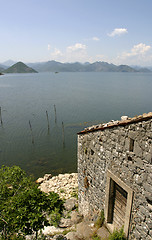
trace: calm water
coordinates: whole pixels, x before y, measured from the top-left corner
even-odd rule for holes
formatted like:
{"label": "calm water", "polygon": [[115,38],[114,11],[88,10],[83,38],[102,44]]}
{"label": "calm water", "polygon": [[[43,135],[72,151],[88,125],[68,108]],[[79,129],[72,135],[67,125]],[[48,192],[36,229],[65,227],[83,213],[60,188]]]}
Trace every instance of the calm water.
{"label": "calm water", "polygon": [[[123,115],[128,115],[132,117],[141,113],[152,111],[151,107],[152,99],[151,93],[152,87],[152,73],[57,73],[40,73],[36,74],[13,74],[0,76],[0,105],[2,109],[2,115],[3,125],[0,125],[0,165],[4,164],[10,166],[14,164],[19,165],[29,173],[37,177],[42,176],[46,173],[51,173],[55,174],[63,172],[71,172],[76,171],[77,149],[77,133],[85,127],[96,123],[108,121],[112,119],[117,120]],[[48,126],[46,111],[48,112],[50,130]],[[32,133],[30,129],[29,120],[32,127]],[[55,115],[54,104],[56,108],[56,117]],[[34,145],[32,142],[32,134],[33,135]]]}

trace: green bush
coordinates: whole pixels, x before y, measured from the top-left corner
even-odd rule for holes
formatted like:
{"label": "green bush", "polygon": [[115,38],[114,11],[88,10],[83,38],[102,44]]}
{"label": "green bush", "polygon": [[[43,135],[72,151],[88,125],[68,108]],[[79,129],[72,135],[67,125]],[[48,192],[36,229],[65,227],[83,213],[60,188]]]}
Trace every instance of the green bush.
{"label": "green bush", "polygon": [[126,240],[126,238],[122,227],[118,232],[118,230],[114,230],[114,231],[111,235],[110,233],[109,240]]}
{"label": "green bush", "polygon": [[51,212],[50,217],[50,224],[56,227],[57,227],[60,221],[61,217],[61,213],[60,213],[58,208],[56,208]]}
{"label": "green bush", "polygon": [[[37,238],[38,234],[38,230],[39,230],[50,224],[46,217],[46,214],[50,214],[55,211],[61,214],[63,207],[63,201],[59,198],[58,194],[52,192],[48,195],[40,190],[37,185],[33,182],[31,178],[29,178],[23,170],[16,166],[10,167],[3,166],[0,170],[0,230],[3,239],[13,239],[14,233],[16,237],[15,239],[19,239],[16,234],[20,232],[23,236],[35,233]],[[59,221],[59,215],[54,221]]]}

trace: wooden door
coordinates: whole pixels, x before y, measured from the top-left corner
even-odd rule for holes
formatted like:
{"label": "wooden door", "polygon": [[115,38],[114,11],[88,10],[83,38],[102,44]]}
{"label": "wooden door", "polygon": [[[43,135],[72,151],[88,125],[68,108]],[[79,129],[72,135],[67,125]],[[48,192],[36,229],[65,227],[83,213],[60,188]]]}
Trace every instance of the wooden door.
{"label": "wooden door", "polygon": [[117,184],[115,182],[114,187],[114,196],[113,213],[113,224],[115,229],[120,229],[123,225],[124,227],[125,219],[126,210],[127,200],[127,192]]}

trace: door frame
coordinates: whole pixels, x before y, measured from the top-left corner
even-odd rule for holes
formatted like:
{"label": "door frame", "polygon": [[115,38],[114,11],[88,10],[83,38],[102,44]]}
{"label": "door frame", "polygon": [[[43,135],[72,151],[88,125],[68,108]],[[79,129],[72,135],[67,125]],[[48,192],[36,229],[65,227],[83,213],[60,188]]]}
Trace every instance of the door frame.
{"label": "door frame", "polygon": [[105,205],[105,222],[107,226],[111,233],[112,231],[113,233],[114,227],[112,220],[113,212],[113,206],[112,208],[113,203],[114,185],[114,183],[116,183],[127,192],[127,200],[125,217],[124,222],[124,232],[126,236],[127,237],[128,237],[130,221],[132,207],[133,197],[133,190],[127,185],[119,178],[115,175],[109,170],[107,170],[107,181],[106,186]]}

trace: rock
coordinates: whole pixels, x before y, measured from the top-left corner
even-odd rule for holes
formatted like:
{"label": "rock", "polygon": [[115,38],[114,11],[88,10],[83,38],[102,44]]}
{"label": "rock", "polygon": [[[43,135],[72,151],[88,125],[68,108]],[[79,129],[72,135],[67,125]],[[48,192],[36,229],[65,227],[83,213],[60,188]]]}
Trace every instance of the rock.
{"label": "rock", "polygon": [[73,193],[77,193],[78,185],[78,180],[77,173],[72,173],[70,174],[60,174],[57,176],[53,176],[50,174],[46,174],[45,173],[44,178],[39,179],[35,182],[40,183],[40,184],[39,188],[43,191],[49,193],[47,192],[53,191],[59,194],[59,196],[63,199],[67,199],[72,197]]}
{"label": "rock", "polygon": [[93,233],[93,231],[90,226],[86,223],[84,222],[82,222],[78,224],[77,227],[77,235],[79,239],[86,239],[90,238]]}
{"label": "rock", "polygon": [[81,222],[82,220],[82,215],[81,217],[77,211],[72,211],[71,216],[71,220],[72,224],[76,224]]}
{"label": "rock", "polygon": [[49,193],[49,189],[48,184],[49,183],[43,182],[39,187],[40,190],[46,193]]}
{"label": "rock", "polygon": [[32,239],[36,236],[32,235],[26,235],[25,239],[28,240],[34,240]]}
{"label": "rock", "polygon": [[44,227],[44,230],[43,228],[42,233],[45,235],[49,235],[49,234],[53,235],[57,233],[65,231],[63,229],[57,228],[53,226],[46,226],[48,227]]}
{"label": "rock", "polygon": [[107,229],[103,226],[97,230],[97,235],[102,239],[100,240],[104,239],[107,239],[109,236],[110,235]]}
{"label": "rock", "polygon": [[68,218],[61,218],[59,225],[60,228],[65,228],[73,226],[72,225],[71,219],[70,218],[66,219]]}
{"label": "rock", "polygon": [[64,206],[67,211],[70,211],[74,209],[75,207],[76,209],[77,199],[75,198],[70,198],[72,199],[67,199],[64,204]]}
{"label": "rock", "polygon": [[44,181],[47,181],[51,179],[52,177],[52,175],[50,174],[45,174],[44,177]]}
{"label": "rock", "polygon": [[70,232],[65,235],[65,236],[67,239],[68,240],[78,240],[77,233],[75,232]]}
{"label": "rock", "polygon": [[36,183],[41,184],[43,181],[44,183],[44,178],[38,178],[36,181]]}
{"label": "rock", "polygon": [[121,116],[121,121],[124,121],[128,120],[128,116]]}

